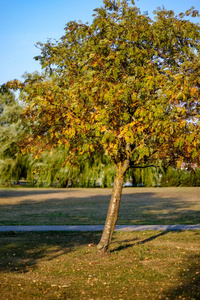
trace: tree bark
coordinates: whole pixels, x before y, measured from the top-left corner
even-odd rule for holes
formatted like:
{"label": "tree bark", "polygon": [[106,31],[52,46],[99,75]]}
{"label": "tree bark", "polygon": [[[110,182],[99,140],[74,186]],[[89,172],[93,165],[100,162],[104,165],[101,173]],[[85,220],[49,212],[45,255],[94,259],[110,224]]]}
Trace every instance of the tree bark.
{"label": "tree bark", "polygon": [[129,161],[128,159],[123,162],[124,163],[119,163],[116,167],[116,174],[113,187],[111,198],[108,209],[107,216],[104,228],[101,239],[98,245],[97,246],[98,250],[99,250],[104,253],[108,250],[114,230],[117,221],[120,204],[121,197],[124,181],[124,176],[126,171],[129,167]]}

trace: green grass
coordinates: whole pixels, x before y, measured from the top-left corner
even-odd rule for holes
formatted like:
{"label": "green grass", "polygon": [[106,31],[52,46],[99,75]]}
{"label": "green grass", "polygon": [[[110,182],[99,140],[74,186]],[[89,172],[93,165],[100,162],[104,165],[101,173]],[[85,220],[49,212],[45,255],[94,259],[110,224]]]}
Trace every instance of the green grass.
{"label": "green grass", "polygon": [[[16,189],[0,189],[0,225],[83,225],[104,224],[111,193],[111,189],[26,189],[28,188]],[[123,193],[118,220],[117,224],[137,225],[154,224],[161,224],[165,225],[172,224],[200,224],[200,187],[188,188],[181,188],[124,188]]]}
{"label": "green grass", "polygon": [[17,300],[22,299],[30,300],[35,299],[135,299],[200,299],[200,250],[200,231],[170,232],[160,232],[148,231],[146,232],[115,232],[110,251],[106,255],[98,254],[96,246],[100,238],[100,232],[87,233],[73,232],[29,233],[0,233],[0,278],[1,300],[13,299]]}

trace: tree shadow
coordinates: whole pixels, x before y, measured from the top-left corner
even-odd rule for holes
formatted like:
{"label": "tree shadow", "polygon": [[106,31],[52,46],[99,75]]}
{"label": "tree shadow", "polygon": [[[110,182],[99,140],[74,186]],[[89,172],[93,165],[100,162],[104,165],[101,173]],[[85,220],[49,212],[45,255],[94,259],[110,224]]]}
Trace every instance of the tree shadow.
{"label": "tree shadow", "polygon": [[[101,232],[38,232],[18,232],[10,231],[12,232],[0,233],[0,271],[9,272],[25,273],[33,269],[37,268],[38,261],[45,258],[45,260],[53,260],[62,255],[74,251],[79,247],[86,245],[97,245],[101,236]],[[139,238],[131,239],[136,243],[129,243],[130,240],[119,241],[121,245],[110,251],[110,253],[117,252],[139,244],[144,244],[168,233],[166,230],[165,232],[159,233],[141,241],[137,241]],[[125,242],[129,244],[124,245]]]}
{"label": "tree shadow", "polygon": [[[115,248],[110,251],[112,254],[112,252],[116,252],[133,247],[137,245],[139,245],[147,243],[161,236],[163,236],[169,233],[170,231],[170,230],[168,231],[164,231],[141,241],[135,242],[137,239],[133,239],[129,240],[120,241],[121,245],[119,245],[119,246]],[[126,244],[124,246],[124,243],[128,243]]]}
{"label": "tree shadow", "polygon": [[66,193],[77,192],[77,189],[63,189],[51,188],[47,189],[43,188],[8,188],[6,189],[0,189],[0,198],[4,198],[21,197],[34,195],[36,196],[49,194]]}
{"label": "tree shadow", "polygon": [[93,245],[97,244],[100,238],[101,234],[100,232],[31,232],[27,233],[17,232],[10,232],[6,233],[0,233],[0,272],[10,272],[25,273],[30,271],[30,269],[36,269],[39,261],[45,258],[45,260],[53,260],[62,255],[74,251],[78,247],[86,245]]}

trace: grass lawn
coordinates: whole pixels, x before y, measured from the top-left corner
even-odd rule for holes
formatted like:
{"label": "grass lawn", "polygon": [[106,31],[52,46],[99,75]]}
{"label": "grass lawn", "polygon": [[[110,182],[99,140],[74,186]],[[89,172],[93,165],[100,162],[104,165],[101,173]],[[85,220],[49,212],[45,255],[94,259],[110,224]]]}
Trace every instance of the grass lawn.
{"label": "grass lawn", "polygon": [[[103,255],[98,252],[96,246],[100,239],[101,232],[64,232],[0,233],[0,282],[1,300],[63,299],[92,299],[96,300],[107,299],[129,300],[158,299],[200,299],[200,231],[163,232],[155,231],[147,231],[143,232],[115,232],[109,252]],[[111,192],[109,189],[0,189],[0,225],[19,225],[104,224]],[[123,193],[118,224],[200,224],[200,188],[125,188]]]}
{"label": "grass lawn", "polygon": [[[34,189],[23,188],[19,189],[0,189],[0,225],[95,225],[104,225],[106,216],[111,193],[111,189]],[[121,203],[118,221],[117,224],[125,225],[164,224],[162,225],[177,224],[200,224],[200,187],[191,187],[185,188],[124,188]]]}
{"label": "grass lawn", "polygon": [[200,299],[200,231],[170,232],[163,232],[148,231],[144,232],[115,232],[110,251],[106,255],[98,254],[96,245],[100,237],[100,232],[85,233],[75,232],[28,233],[0,233],[0,280],[1,300],[38,299],[125,299],[196,299]]}

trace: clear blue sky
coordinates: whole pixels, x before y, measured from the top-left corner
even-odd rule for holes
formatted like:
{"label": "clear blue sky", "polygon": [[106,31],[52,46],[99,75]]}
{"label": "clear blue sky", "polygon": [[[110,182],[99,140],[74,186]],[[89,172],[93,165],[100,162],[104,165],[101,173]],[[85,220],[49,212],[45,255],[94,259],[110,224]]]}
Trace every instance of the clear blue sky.
{"label": "clear blue sky", "polygon": [[[59,39],[64,33],[65,24],[69,21],[74,20],[82,20],[82,22],[91,22],[92,20],[93,9],[102,5],[103,0],[0,0],[0,36],[1,40],[0,53],[0,85],[9,80],[15,79],[21,79],[21,76],[26,72],[41,71],[40,64],[33,59],[34,56],[39,55],[40,51],[34,46],[37,41],[46,42],[48,38],[52,38]],[[141,9],[141,12],[148,11],[150,16],[153,18],[152,11],[158,7],[163,5],[168,9],[172,9],[177,13],[182,12],[193,6],[200,11],[200,0],[135,0],[135,4]],[[196,18],[193,20],[200,23],[200,18]]]}

